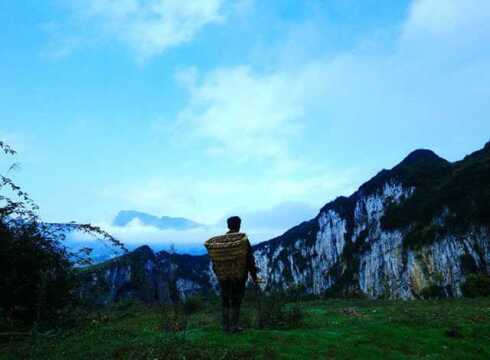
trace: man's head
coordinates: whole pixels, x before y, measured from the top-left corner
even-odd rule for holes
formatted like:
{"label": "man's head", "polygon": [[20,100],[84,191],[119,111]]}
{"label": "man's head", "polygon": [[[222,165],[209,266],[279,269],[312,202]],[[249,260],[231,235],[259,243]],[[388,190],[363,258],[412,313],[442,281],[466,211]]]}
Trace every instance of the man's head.
{"label": "man's head", "polygon": [[240,217],[236,216],[233,216],[227,219],[227,223],[228,227],[231,232],[238,232],[240,231],[241,221]]}

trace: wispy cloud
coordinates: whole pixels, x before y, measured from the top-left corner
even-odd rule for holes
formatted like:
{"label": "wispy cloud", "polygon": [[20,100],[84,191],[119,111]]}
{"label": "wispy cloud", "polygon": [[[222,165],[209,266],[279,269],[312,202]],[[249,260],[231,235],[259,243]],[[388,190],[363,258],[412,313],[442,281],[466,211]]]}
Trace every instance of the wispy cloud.
{"label": "wispy cloud", "polygon": [[[485,0],[414,0],[410,9],[409,17],[404,26],[403,35],[406,38],[413,38],[423,42],[431,41],[437,38],[446,42],[450,40],[458,40],[462,38],[471,39],[482,35],[490,29],[490,24],[487,22],[490,15],[490,3]],[[457,41],[454,45],[461,45]]]}
{"label": "wispy cloud", "polygon": [[[347,194],[354,189],[352,181],[352,171],[343,173],[318,174],[307,177],[297,177],[277,178],[271,175],[250,180],[239,176],[215,176],[211,178],[203,179],[184,177],[168,177],[156,178],[136,184],[120,184],[104,190],[102,195],[107,199],[116,199],[120,202],[125,203],[127,207],[160,215],[183,216],[201,223],[213,224],[221,221],[227,213],[248,214],[266,210],[275,205],[287,202],[301,203],[303,207],[301,211],[307,213],[304,207],[315,208],[322,206],[324,201],[331,199],[341,194]],[[285,217],[284,230],[291,224]]]}
{"label": "wispy cloud", "polygon": [[228,212],[228,214],[219,222],[224,224],[227,217],[236,215],[240,216],[244,225],[244,231],[249,231],[246,229],[252,229],[252,232],[264,231],[269,233],[273,232],[275,236],[279,235],[288,229],[310,219],[314,218],[319,213],[319,208],[301,202],[287,201],[266,209],[253,210],[247,209],[242,210],[238,208]]}
{"label": "wispy cloud", "polygon": [[295,74],[272,73],[260,74],[246,65],[216,70],[199,79],[195,71],[179,72],[178,78],[190,93],[190,99],[186,107],[180,112],[178,119],[182,126],[179,130],[188,132],[194,135],[196,139],[209,142],[208,153],[214,155],[228,155],[237,161],[258,160],[267,160],[284,162],[291,159],[288,149],[289,142],[294,137],[300,135],[302,126],[301,122],[305,114],[305,101],[302,89],[291,85],[298,83]]}
{"label": "wispy cloud", "polygon": [[202,0],[196,1],[162,0],[74,0],[70,2],[74,20],[70,27],[75,27],[74,34],[69,35],[51,31],[56,38],[48,51],[55,56],[68,55],[75,47],[70,39],[77,39],[85,37],[105,38],[111,41],[114,39],[128,46],[133,50],[140,61],[144,61],[152,57],[163,53],[170,48],[187,42],[193,39],[204,26],[224,20],[223,7],[224,0]]}

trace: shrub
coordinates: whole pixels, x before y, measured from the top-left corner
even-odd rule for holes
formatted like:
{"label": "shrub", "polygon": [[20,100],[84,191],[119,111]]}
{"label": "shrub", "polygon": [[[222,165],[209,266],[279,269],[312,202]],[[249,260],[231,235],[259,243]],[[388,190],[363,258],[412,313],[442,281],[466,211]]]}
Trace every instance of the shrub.
{"label": "shrub", "polygon": [[473,297],[483,297],[490,296],[490,276],[486,274],[480,273],[470,274],[467,278],[465,283],[463,284],[462,289],[464,296],[475,298]]}
{"label": "shrub", "polygon": [[193,296],[184,300],[183,305],[182,303],[184,314],[190,315],[198,312],[204,309],[204,302],[202,298],[198,296]]}
{"label": "shrub", "polygon": [[446,295],[445,290],[443,286],[435,285],[431,285],[427,287],[426,287],[421,290],[420,295],[423,299],[441,299],[446,297]]}
{"label": "shrub", "polygon": [[273,294],[264,298],[261,302],[258,313],[257,324],[260,329],[289,329],[301,327],[304,321],[304,312],[300,304],[287,304],[278,294]]}
{"label": "shrub", "polygon": [[[91,249],[85,248],[76,253],[69,252],[63,244],[65,228],[61,225],[43,223],[37,214],[38,207],[26,193],[11,179],[0,173],[0,295],[0,308],[3,309],[0,313],[6,322],[12,324],[19,319],[27,324],[55,322],[59,320],[60,316],[68,306],[73,306],[77,301],[76,291],[77,283],[76,265],[85,265],[89,262]],[[119,247],[125,249],[123,245],[99,228],[88,224],[76,225],[78,230],[99,235],[104,239]],[[0,154],[15,155],[15,151],[0,140]]]}
{"label": "shrub", "polygon": [[118,301],[112,305],[112,309],[116,311],[125,311],[134,309],[142,306],[143,304],[140,300],[129,298],[125,298]]}
{"label": "shrub", "polygon": [[167,305],[163,305],[161,310],[160,325],[161,330],[167,333],[175,333],[184,331],[187,329],[188,321],[186,314],[183,310],[182,306],[174,304]]}
{"label": "shrub", "polygon": [[306,296],[306,286],[303,284],[294,284],[287,289],[284,294],[288,300],[289,300],[296,303],[305,300]]}
{"label": "shrub", "polygon": [[40,225],[35,222],[15,224],[5,218],[0,218],[0,270],[0,307],[5,308],[7,318],[20,319],[29,323],[53,318],[57,311],[68,304],[74,299],[73,292],[75,283],[73,269],[66,251],[59,243],[57,237],[52,237],[42,232]]}

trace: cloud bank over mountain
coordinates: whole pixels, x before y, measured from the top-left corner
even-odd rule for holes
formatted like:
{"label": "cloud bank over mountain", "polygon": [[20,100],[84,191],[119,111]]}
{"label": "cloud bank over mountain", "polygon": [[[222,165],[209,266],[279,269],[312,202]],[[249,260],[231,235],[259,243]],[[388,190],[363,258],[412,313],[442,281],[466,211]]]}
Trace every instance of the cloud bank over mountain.
{"label": "cloud bank over mountain", "polygon": [[[206,252],[203,244],[209,237],[227,232],[226,217],[222,219],[217,223],[206,225],[197,223],[189,219],[164,216],[160,217],[138,211],[121,211],[112,222],[96,224],[121,241],[130,249],[143,245],[148,245],[157,250],[169,250],[173,247],[177,253],[201,254]],[[242,231],[246,232],[253,244],[268,240],[281,234],[286,230],[296,224],[316,216],[318,210],[302,203],[286,202],[269,209],[253,211],[243,209],[232,212],[227,216],[238,215],[242,218]],[[99,240],[93,236],[74,231],[68,235],[68,244],[78,248],[98,244]],[[97,252],[107,253],[109,249],[97,245]]]}

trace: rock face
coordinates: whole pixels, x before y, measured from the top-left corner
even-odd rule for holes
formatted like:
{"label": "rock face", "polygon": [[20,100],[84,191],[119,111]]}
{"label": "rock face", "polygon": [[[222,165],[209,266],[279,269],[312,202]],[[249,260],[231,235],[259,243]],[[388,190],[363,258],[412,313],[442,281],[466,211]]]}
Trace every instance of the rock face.
{"label": "rock face", "polygon": [[213,277],[209,270],[209,260],[204,256],[196,256],[172,254],[163,251],[155,254],[149,246],[143,246],[123,256],[95,266],[85,269],[81,273],[81,280],[80,294],[82,298],[89,302],[101,305],[105,305],[126,299],[136,299],[149,303],[166,303],[187,297],[198,292],[212,291],[213,285],[211,281]]}
{"label": "rock face", "polygon": [[[261,277],[265,280],[264,289],[284,289],[301,285],[308,293],[319,294],[327,293],[347,295],[360,294],[374,298],[396,298],[409,299],[423,296],[425,291],[436,291],[443,296],[462,296],[461,287],[467,275],[475,272],[490,273],[490,143],[485,148],[470,155],[458,162],[450,163],[428,150],[418,150],[412,153],[393,169],[382,171],[349,197],[340,197],[324,206],[316,217],[289,230],[281,236],[254,246],[254,253]],[[213,274],[207,256],[194,256],[170,255],[166,253],[148,254],[138,297],[145,300],[166,301],[169,297],[169,280],[174,279],[173,285],[182,298],[196,292],[216,291],[216,279]],[[117,258],[103,273],[92,271],[92,284],[97,287],[102,277],[107,284],[108,301],[114,301],[124,294],[133,294],[125,284],[132,281],[131,268],[119,266]]]}
{"label": "rock face", "polygon": [[320,294],[327,292],[347,295],[359,293],[375,298],[383,297],[408,299],[421,296],[428,290],[436,290],[446,296],[461,296],[461,286],[467,274],[473,272],[490,273],[490,145],[485,148],[454,164],[448,163],[429,150],[419,150],[412,153],[392,170],[384,170],[348,198],[341,197],[323,207],[317,217],[294,228],[277,238],[256,247],[255,254],[268,288],[285,288],[295,285],[304,286],[309,293]]}

